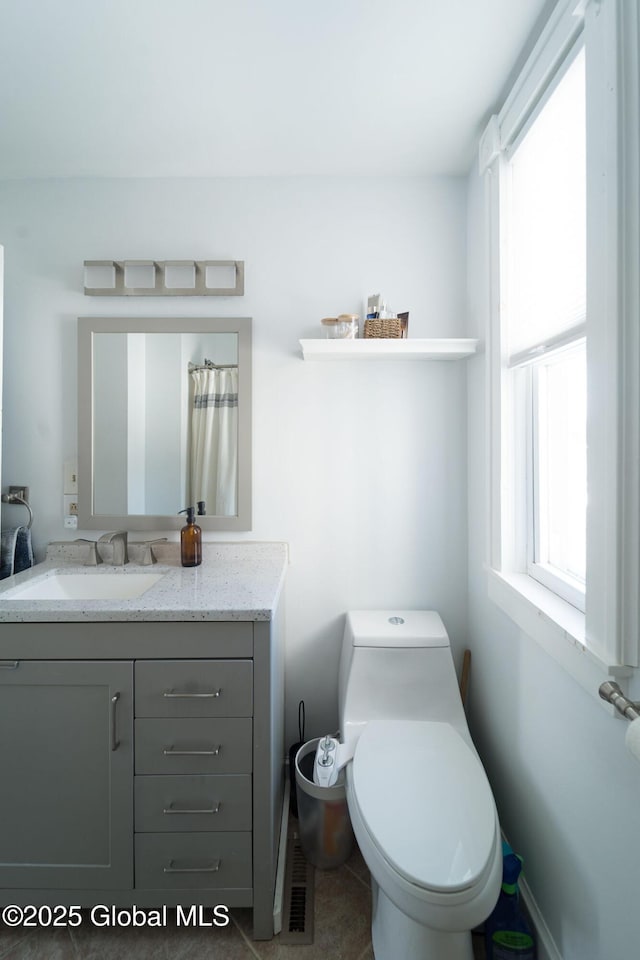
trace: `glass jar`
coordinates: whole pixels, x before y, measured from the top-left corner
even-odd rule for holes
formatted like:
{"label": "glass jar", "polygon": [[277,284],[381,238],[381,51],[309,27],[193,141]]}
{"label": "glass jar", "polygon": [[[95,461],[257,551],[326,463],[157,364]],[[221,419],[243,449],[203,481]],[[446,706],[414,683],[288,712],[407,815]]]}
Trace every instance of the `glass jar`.
{"label": "glass jar", "polygon": [[343,314],[335,318],[325,318],[321,321],[325,337],[329,339],[353,339],[358,337],[358,315],[347,314]]}

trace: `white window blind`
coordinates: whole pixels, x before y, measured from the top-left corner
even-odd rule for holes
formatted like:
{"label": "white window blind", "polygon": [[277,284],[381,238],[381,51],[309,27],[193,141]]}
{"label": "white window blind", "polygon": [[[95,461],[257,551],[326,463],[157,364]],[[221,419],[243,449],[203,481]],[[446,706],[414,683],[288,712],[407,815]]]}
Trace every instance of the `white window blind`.
{"label": "white window blind", "polygon": [[544,104],[510,158],[509,276],[508,298],[507,349],[512,365],[561,338],[569,340],[582,334],[586,315],[586,140],[585,117],[585,54],[582,48]]}

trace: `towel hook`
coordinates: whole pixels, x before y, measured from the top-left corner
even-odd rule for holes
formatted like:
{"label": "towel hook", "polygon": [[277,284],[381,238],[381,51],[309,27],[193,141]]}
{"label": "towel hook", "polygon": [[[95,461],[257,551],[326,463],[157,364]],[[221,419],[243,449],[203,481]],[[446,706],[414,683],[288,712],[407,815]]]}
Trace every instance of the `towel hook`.
{"label": "towel hook", "polygon": [[1,499],[3,503],[16,504],[18,503],[23,505],[27,508],[29,515],[29,520],[27,525],[27,529],[30,530],[33,522],[33,512],[28,502],[24,499],[12,493],[7,494],[2,494]]}

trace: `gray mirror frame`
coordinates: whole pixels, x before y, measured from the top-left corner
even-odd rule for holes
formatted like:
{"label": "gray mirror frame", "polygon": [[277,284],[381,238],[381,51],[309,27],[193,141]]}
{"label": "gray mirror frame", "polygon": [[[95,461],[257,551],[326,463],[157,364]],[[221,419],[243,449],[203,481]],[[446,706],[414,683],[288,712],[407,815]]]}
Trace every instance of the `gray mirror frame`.
{"label": "gray mirror frame", "polygon": [[121,528],[133,531],[158,531],[178,529],[184,525],[184,516],[131,515],[121,516],[94,513],[93,424],[93,335],[99,333],[182,333],[236,333],[238,337],[238,431],[238,514],[232,517],[214,516],[197,517],[197,522],[204,531],[251,531],[252,517],[252,420],[251,317],[220,318],[184,317],[178,318],[78,317],[78,524],[81,529],[104,530]]}

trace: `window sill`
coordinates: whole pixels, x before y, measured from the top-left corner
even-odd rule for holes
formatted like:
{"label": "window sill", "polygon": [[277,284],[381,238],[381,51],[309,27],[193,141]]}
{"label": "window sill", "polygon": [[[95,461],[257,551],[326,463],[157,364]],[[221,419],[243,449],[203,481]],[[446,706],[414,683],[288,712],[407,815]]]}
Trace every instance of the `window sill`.
{"label": "window sill", "polygon": [[628,667],[610,662],[585,645],[585,615],[580,611],[525,574],[507,574],[488,568],[488,596],[506,614],[589,693],[598,699],[598,688],[606,678],[630,676],[633,671]]}

